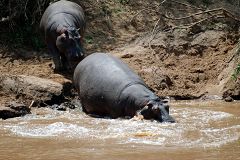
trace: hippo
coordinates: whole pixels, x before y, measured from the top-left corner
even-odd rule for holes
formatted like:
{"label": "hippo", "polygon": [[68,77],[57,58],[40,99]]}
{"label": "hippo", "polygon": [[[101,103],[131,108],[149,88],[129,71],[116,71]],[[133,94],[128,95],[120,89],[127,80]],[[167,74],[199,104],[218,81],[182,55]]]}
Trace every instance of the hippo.
{"label": "hippo", "polygon": [[96,115],[102,117],[118,118],[119,117],[127,117],[131,118],[136,116],[140,116],[145,119],[152,119],[156,120],[160,122],[176,122],[169,114],[169,105],[162,100],[155,94],[153,92],[135,72],[128,67],[129,66],[119,59],[107,53],[92,53],[81,61],[77,66],[74,71],[73,79],[73,83],[78,93],[81,103],[82,103],[83,111],[90,115]]}
{"label": "hippo", "polygon": [[52,55],[55,67],[55,71],[64,70],[73,71],[76,66],[84,57],[84,53],[82,43],[83,45],[83,36],[86,24],[85,21],[84,11],[83,11],[82,7],[75,3],[65,0],[60,0],[60,1],[50,4],[45,11],[41,19],[40,25],[40,29],[44,35],[46,44],[51,55]]}

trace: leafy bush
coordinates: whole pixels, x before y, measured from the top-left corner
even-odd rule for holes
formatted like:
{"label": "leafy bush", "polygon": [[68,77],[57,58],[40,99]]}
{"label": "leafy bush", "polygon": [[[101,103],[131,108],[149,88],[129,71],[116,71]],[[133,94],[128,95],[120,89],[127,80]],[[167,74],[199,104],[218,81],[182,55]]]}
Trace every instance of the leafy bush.
{"label": "leafy bush", "polygon": [[204,5],[208,6],[213,3],[212,0],[202,0],[203,4],[206,4]]}
{"label": "leafy bush", "polygon": [[237,79],[240,74],[240,65],[239,63],[235,70],[233,74],[232,75],[233,79],[236,80],[237,80]]}
{"label": "leafy bush", "polygon": [[[238,80],[237,79],[240,75],[240,63],[239,63],[234,71],[233,75],[232,73],[232,77],[234,80]],[[237,45],[236,57],[237,56],[239,56],[240,54],[240,38],[239,41]]]}
{"label": "leafy bush", "polygon": [[187,2],[191,4],[195,4],[196,2],[196,0],[187,0]]}
{"label": "leafy bush", "polygon": [[118,0],[119,2],[120,3],[124,5],[130,2],[128,1],[130,0]]}
{"label": "leafy bush", "polygon": [[51,0],[1,0],[0,3],[1,10],[0,11],[0,16],[1,14],[0,21],[0,42],[12,47],[18,47],[23,45],[30,46],[36,49],[37,49],[41,48],[42,44],[40,43],[42,43],[39,36],[39,32],[38,28],[41,17],[45,9],[49,4]]}

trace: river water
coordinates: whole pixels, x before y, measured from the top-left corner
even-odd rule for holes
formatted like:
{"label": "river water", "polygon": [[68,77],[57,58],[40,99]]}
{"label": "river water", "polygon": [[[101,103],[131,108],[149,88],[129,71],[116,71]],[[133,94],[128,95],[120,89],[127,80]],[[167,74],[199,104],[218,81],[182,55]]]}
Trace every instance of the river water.
{"label": "river water", "polygon": [[0,160],[25,160],[29,159],[36,160],[82,160],[93,159],[116,160],[120,159],[133,160],[154,160],[159,159],[168,160],[199,160],[235,160],[240,159],[240,103],[208,102],[175,102],[170,109],[171,114],[177,121],[177,123],[159,123],[155,121],[146,120],[120,119],[107,119],[93,118],[88,116],[78,109],[66,111],[55,111],[47,108],[33,109],[32,114],[23,117],[4,120],[0,120]]}

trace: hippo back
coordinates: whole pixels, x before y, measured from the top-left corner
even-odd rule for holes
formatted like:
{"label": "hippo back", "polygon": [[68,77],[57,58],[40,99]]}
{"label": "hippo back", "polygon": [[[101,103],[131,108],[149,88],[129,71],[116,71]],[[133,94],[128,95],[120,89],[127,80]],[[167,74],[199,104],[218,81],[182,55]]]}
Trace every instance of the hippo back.
{"label": "hippo back", "polygon": [[[99,110],[102,114],[111,112],[113,113],[109,114],[114,116],[116,108],[119,111],[119,104],[118,106],[119,99],[118,99],[121,93],[124,89],[130,85],[135,84],[141,84],[146,85],[140,77],[134,72],[124,63],[120,60],[110,55],[102,53],[93,53],[81,61],[76,68],[74,74],[74,79],[73,77],[74,84],[77,89],[79,93],[80,98],[84,106],[91,111],[92,106],[99,106]],[[96,108],[93,109],[97,112]]]}
{"label": "hippo back", "polygon": [[[60,25],[61,21],[66,21],[66,24],[69,19],[73,21],[76,26],[81,28],[80,33],[82,36],[85,26],[85,21],[84,12],[82,8],[82,7],[77,4],[70,1],[62,0],[59,1],[54,3],[49,6],[48,7],[44,13],[41,20],[40,25],[41,30],[47,31],[53,24],[52,23],[60,22],[59,23]],[[63,17],[63,18],[60,19],[59,17],[59,14],[65,15],[65,18],[62,16],[60,16],[61,17]],[[57,25],[59,24],[54,24]]]}

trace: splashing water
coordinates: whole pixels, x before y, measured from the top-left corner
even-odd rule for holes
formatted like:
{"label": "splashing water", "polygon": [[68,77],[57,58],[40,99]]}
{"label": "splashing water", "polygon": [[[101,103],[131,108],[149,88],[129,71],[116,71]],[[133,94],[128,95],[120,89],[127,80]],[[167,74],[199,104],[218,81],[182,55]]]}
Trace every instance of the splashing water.
{"label": "splashing water", "polygon": [[240,129],[239,116],[221,111],[214,111],[207,108],[179,107],[174,107],[171,111],[172,116],[177,120],[177,123],[159,123],[155,121],[146,120],[140,121],[124,119],[103,119],[90,117],[80,112],[65,112],[49,110],[46,114],[40,115],[28,115],[24,117],[8,120],[1,124],[0,127],[11,134],[24,137],[45,138],[54,138],[82,140],[87,139],[92,142],[97,141],[111,141],[111,143],[120,144],[132,144],[139,145],[137,144],[156,145],[166,147],[204,147],[202,148],[211,147],[219,147],[225,144],[238,140],[240,136]]}

